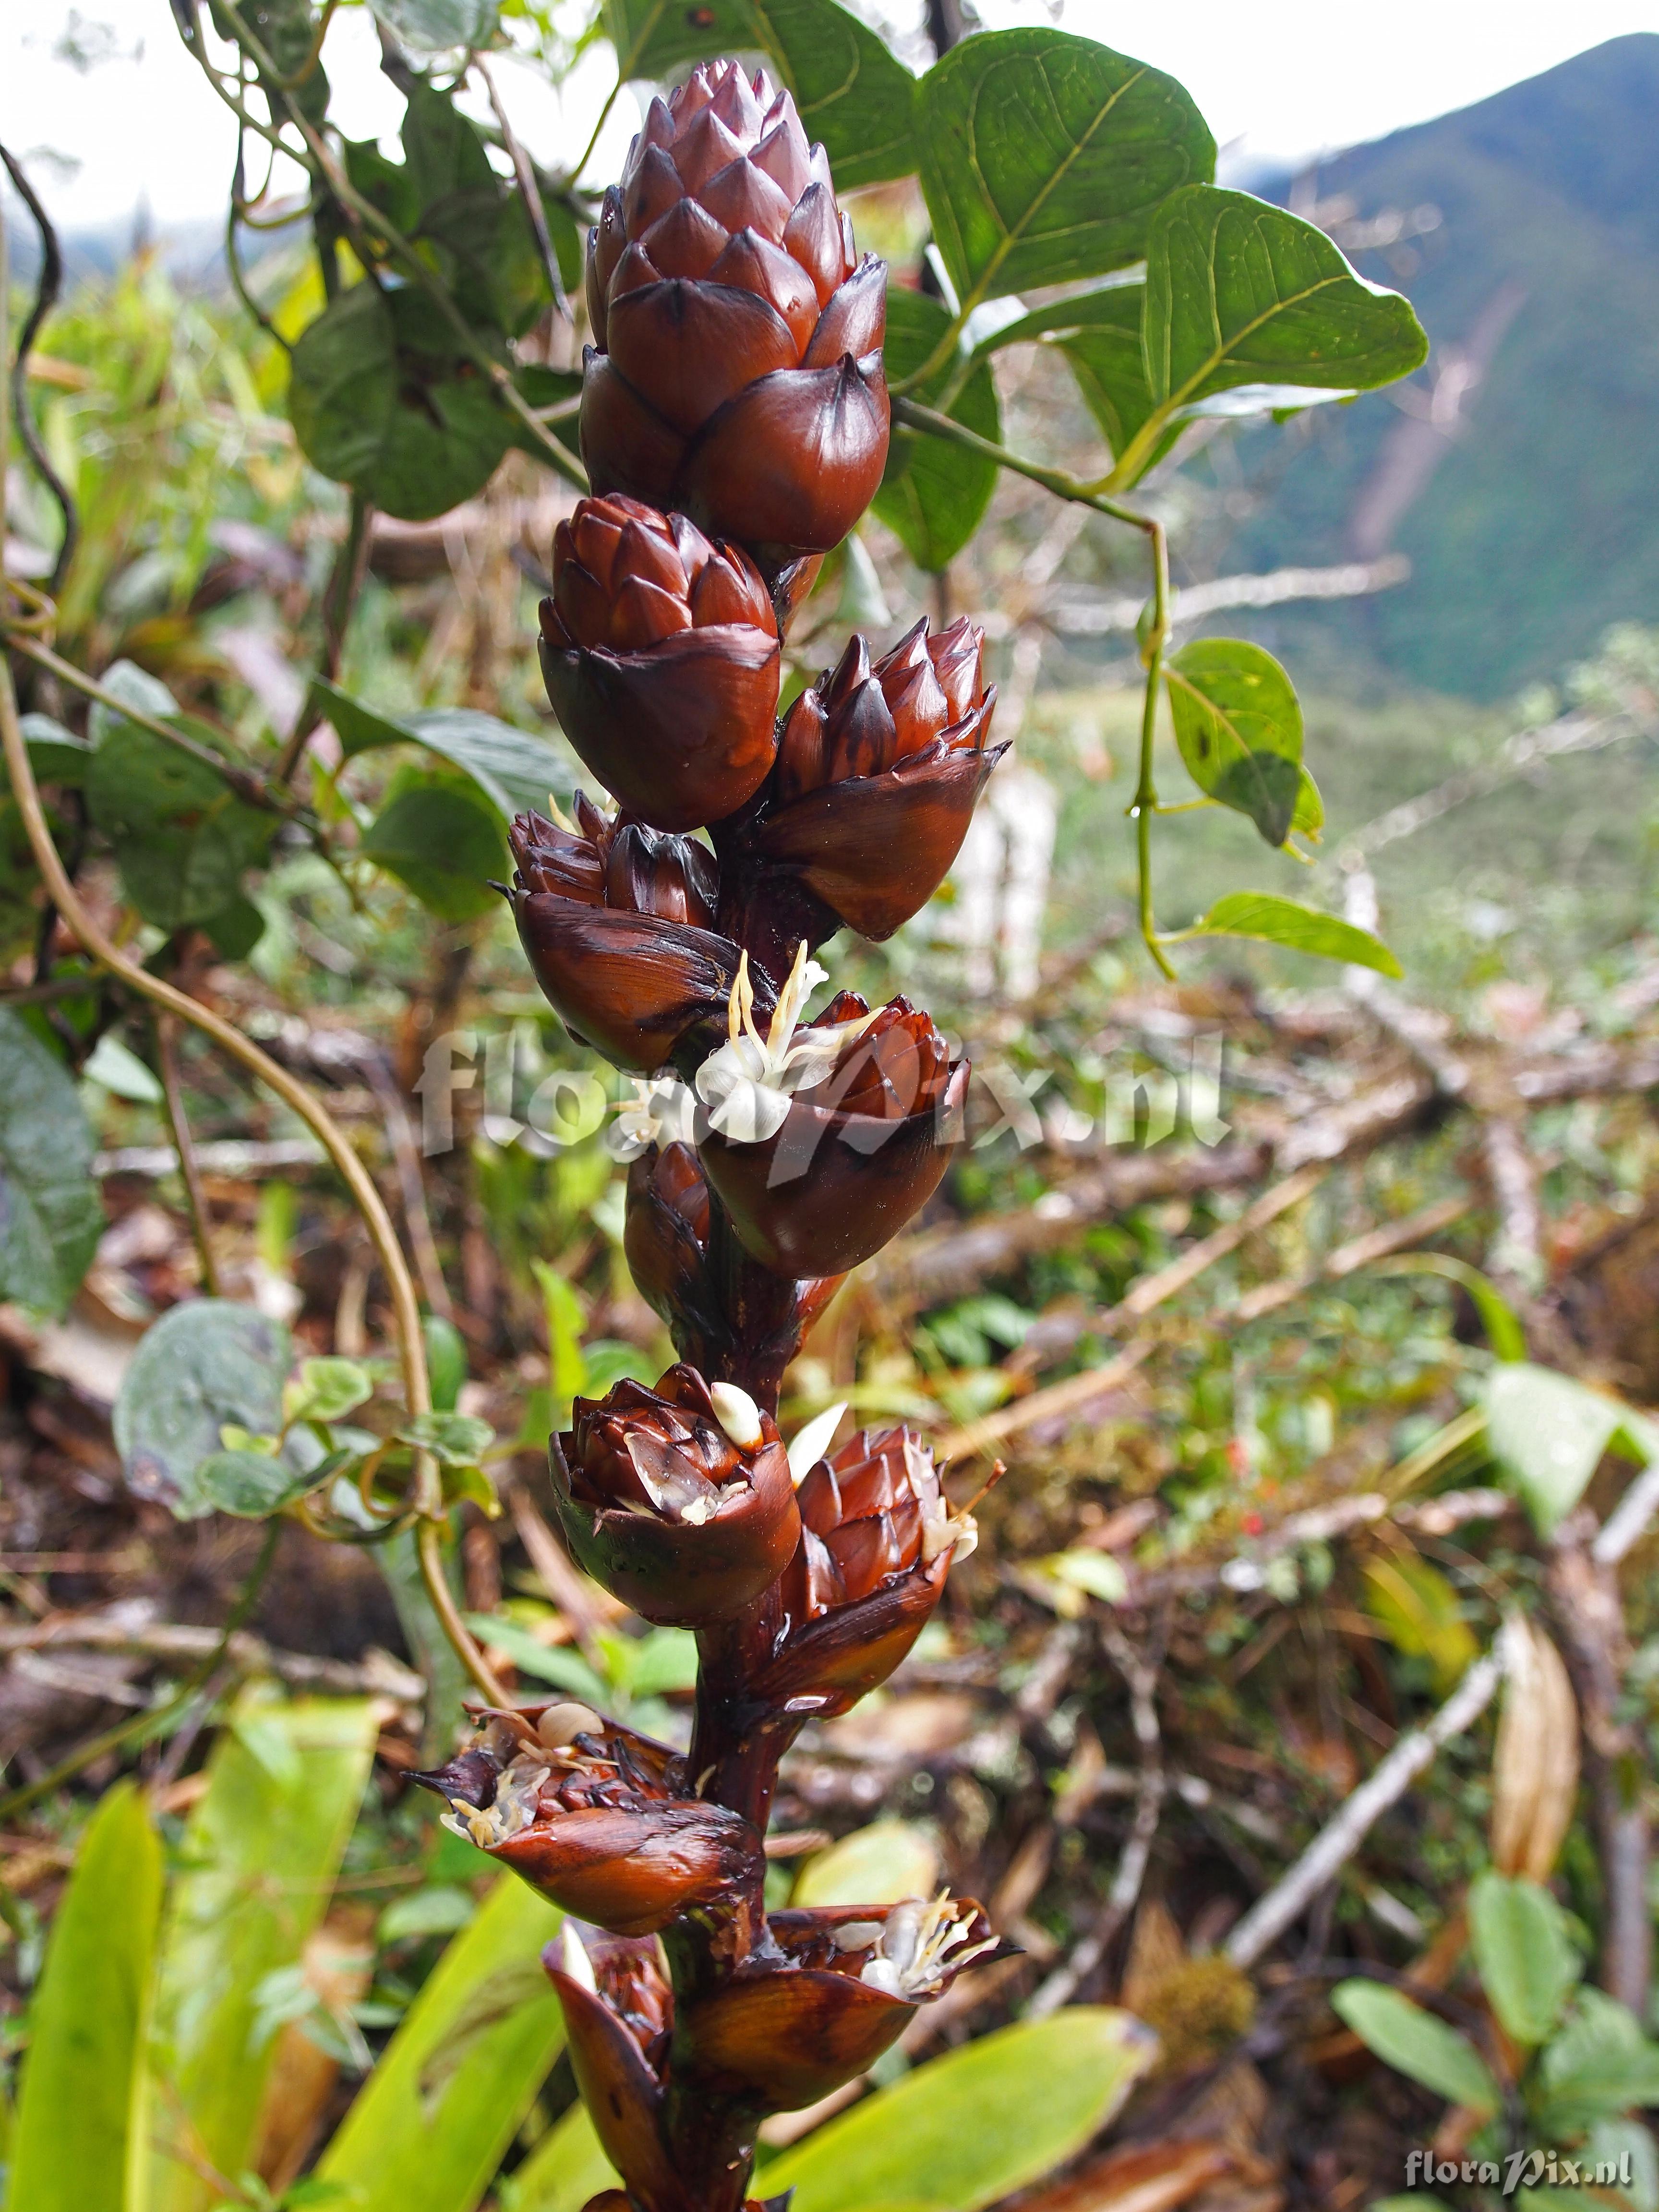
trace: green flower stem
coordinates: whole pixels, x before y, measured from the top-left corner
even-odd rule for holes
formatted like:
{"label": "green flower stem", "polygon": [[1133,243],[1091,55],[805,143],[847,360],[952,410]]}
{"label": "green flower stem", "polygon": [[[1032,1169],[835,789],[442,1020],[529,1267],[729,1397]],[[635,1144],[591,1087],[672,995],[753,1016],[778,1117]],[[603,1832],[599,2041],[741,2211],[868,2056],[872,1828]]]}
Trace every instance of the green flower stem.
{"label": "green flower stem", "polygon": [[1175,975],[1156,925],[1152,874],[1151,839],[1152,817],[1158,809],[1153,772],[1158,703],[1170,626],[1170,590],[1167,538],[1163,524],[1067,472],[1037,463],[987,440],[945,414],[901,395],[891,399],[894,421],[944,440],[1040,485],[1057,497],[1083,505],[1141,532],[1147,539],[1152,562],[1152,621],[1140,651],[1146,674],[1137,787],[1128,811],[1136,825],[1139,924],[1144,944],[1155,963],[1166,977]]}

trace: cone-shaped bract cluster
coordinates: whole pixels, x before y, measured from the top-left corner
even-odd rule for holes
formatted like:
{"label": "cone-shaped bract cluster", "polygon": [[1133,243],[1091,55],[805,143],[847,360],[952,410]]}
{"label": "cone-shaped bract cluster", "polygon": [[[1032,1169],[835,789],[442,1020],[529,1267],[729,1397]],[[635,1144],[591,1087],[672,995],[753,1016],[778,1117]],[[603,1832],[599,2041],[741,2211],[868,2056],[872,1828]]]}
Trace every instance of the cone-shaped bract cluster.
{"label": "cone-shaped bract cluster", "polygon": [[921,1007],[838,993],[809,1011],[827,973],[809,956],[843,927],[881,939],[918,913],[950,870],[996,759],[979,627],[915,628],[880,656],[861,636],[777,720],[782,640],[793,609],[877,488],[887,453],[884,268],[858,255],[821,149],[807,143],[789,95],[721,62],[653,104],[589,241],[582,444],[595,490],[557,530],[540,642],[548,691],[568,738],[616,809],[577,797],[574,823],[526,813],[514,823],[512,908],[538,981],[574,1036],[642,1080],[618,1126],[631,1146],[623,1249],[635,1282],[682,1356],[651,1388],[631,1379],[574,1406],[550,1449],[551,1512],[577,1565],[648,1621],[696,1632],[700,1676],[687,1755],[567,1703],[487,1716],[477,1741],[424,1781],[448,1799],[450,1822],[578,1919],[550,1954],[579,2086],[625,2186],[589,2212],[739,2212],[760,2118],[809,2104],[870,2068],[914,2013],[995,1942],[977,1905],[949,1898],[767,1915],[763,1834],[780,1759],[807,1717],[842,1712],[904,1659],[975,1537],[971,1518],[951,1510],[927,1443],[906,1425],[798,1440],[794,1466],[772,1413],[783,1370],[848,1271],[874,1255],[929,1201],[962,1136],[969,1069]]}
{"label": "cone-shaped bract cluster", "polygon": [[774,562],[836,546],[867,506],[882,477],[890,431],[883,364],[886,270],[878,260],[856,260],[850,222],[838,207],[823,149],[808,145],[790,95],[725,62],[703,66],[665,100],[655,100],[589,243],[586,293],[595,343],[587,355],[582,422],[582,453],[597,489],[629,492],[663,508],[680,507],[707,528],[767,548]]}

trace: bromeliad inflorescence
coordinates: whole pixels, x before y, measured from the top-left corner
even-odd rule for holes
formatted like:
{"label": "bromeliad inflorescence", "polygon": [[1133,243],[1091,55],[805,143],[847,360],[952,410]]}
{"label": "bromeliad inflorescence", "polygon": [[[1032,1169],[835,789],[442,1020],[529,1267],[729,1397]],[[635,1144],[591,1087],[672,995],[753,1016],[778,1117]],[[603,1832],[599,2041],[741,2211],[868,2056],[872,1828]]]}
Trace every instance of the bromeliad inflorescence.
{"label": "bromeliad inflorescence", "polygon": [[808,144],[788,94],[720,62],[655,102],[591,240],[582,445],[597,489],[558,530],[541,645],[550,695],[576,751],[618,804],[612,815],[580,796],[574,822],[524,815],[513,826],[514,917],[538,980],[574,1035],[635,1074],[624,1250],[639,1289],[668,1325],[681,1359],[650,1389],[631,1380],[586,1401],[550,1447],[553,1508],[579,1565],[648,1620],[695,1632],[700,1665],[692,1741],[684,1755],[569,1703],[486,1714],[477,1742],[425,1780],[447,1799],[452,1824],[574,1916],[546,1962],[564,2006],[576,2078],[624,2186],[588,2212],[741,2212],[762,2117],[811,2102],[861,2073],[995,1936],[971,1899],[767,1914],[763,1841],[781,1759],[807,1718],[843,1711],[900,1664],[975,1539],[971,1516],[951,1510],[927,1443],[903,1425],[835,1440],[836,1407],[787,1449],[774,1417],[781,1373],[847,1271],[879,1249],[932,1196],[960,1139],[968,1073],[926,1013],[902,997],[876,1009],[844,990],[807,1014],[827,970],[811,956],[845,924],[880,938],[919,910],[949,869],[996,758],[977,627],[916,628],[880,659],[860,636],[777,724],[781,637],[821,559],[855,522],[879,482],[888,441],[883,264],[857,252],[822,149]]}

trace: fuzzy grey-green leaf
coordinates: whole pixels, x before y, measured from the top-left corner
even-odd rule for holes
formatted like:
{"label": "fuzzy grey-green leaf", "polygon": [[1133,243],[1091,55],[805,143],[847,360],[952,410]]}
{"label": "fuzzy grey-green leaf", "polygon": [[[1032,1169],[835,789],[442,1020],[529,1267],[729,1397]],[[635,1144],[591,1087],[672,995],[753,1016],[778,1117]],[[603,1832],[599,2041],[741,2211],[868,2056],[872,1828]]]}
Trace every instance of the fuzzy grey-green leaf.
{"label": "fuzzy grey-green leaf", "polygon": [[104,1224],[103,1206],[93,1171],[95,1141],[73,1080],[58,1058],[14,1011],[0,1010],[0,1299],[42,1313],[58,1315],[76,1291],[93,1257]]}

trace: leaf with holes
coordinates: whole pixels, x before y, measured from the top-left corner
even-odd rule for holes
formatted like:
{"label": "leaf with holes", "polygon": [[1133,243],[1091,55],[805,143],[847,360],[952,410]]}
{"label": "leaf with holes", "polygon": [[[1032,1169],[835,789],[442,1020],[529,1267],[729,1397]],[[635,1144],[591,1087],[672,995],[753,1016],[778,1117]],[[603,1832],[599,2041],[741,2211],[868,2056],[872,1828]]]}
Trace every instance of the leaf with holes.
{"label": "leaf with holes", "polygon": [[[974,535],[991,500],[999,471],[996,465],[945,440],[895,424],[884,479],[872,503],[874,514],[896,534],[919,567],[933,573],[942,570]],[[951,316],[942,303],[923,294],[895,288],[889,298],[885,357],[889,378],[896,382],[923,366],[948,328]],[[973,368],[947,410],[951,417],[994,443],[1000,441],[1000,420],[995,387],[988,362],[981,360]],[[924,385],[917,397],[931,401],[951,377],[952,363]]]}
{"label": "leaf with holes", "polygon": [[1281,665],[1261,647],[1243,641],[1205,638],[1185,646],[1164,665],[1166,684],[1179,750],[1198,788],[1220,804],[1249,816],[1269,845],[1281,847],[1293,826],[1301,794],[1302,714],[1294,689]]}
{"label": "leaf with holes", "polygon": [[89,1266],[104,1225],[103,1205],[93,1170],[95,1143],[75,1083],[58,1058],[14,1011],[0,1010],[0,1303],[12,1302],[35,1312],[57,1316],[65,1309]]}
{"label": "leaf with holes", "polygon": [[922,187],[941,253],[963,305],[1040,285],[1106,274],[1142,257],[1154,211],[1173,190],[1213,173],[1215,143],[1189,96],[1174,79],[1091,40],[1044,27],[982,33],[957,45],[919,83],[916,105]]}
{"label": "leaf with holes", "polygon": [[222,1431],[228,1425],[258,1435],[273,1433],[281,1428],[283,1389],[292,1357],[288,1329],[251,1308],[216,1298],[178,1304],[143,1335],[125,1376],[113,1413],[114,1438],[128,1486],[137,1496],[166,1504],[179,1519],[198,1518],[216,1508],[202,1480],[203,1466],[222,1450]]}
{"label": "leaf with holes", "polygon": [[1403,973],[1394,953],[1375,935],[1340,919],[1274,894],[1238,891],[1224,896],[1182,936],[1229,936],[1258,939],[1315,956],[1364,966],[1396,979]]}
{"label": "leaf with holes", "polygon": [[1427,338],[1405,297],[1360,278],[1331,240],[1312,223],[1245,193],[1194,183],[1171,194],[1152,220],[1147,246],[1146,349],[1148,386],[1158,407],[1194,410],[1229,393],[1228,412],[1374,388],[1412,372],[1426,358]]}

